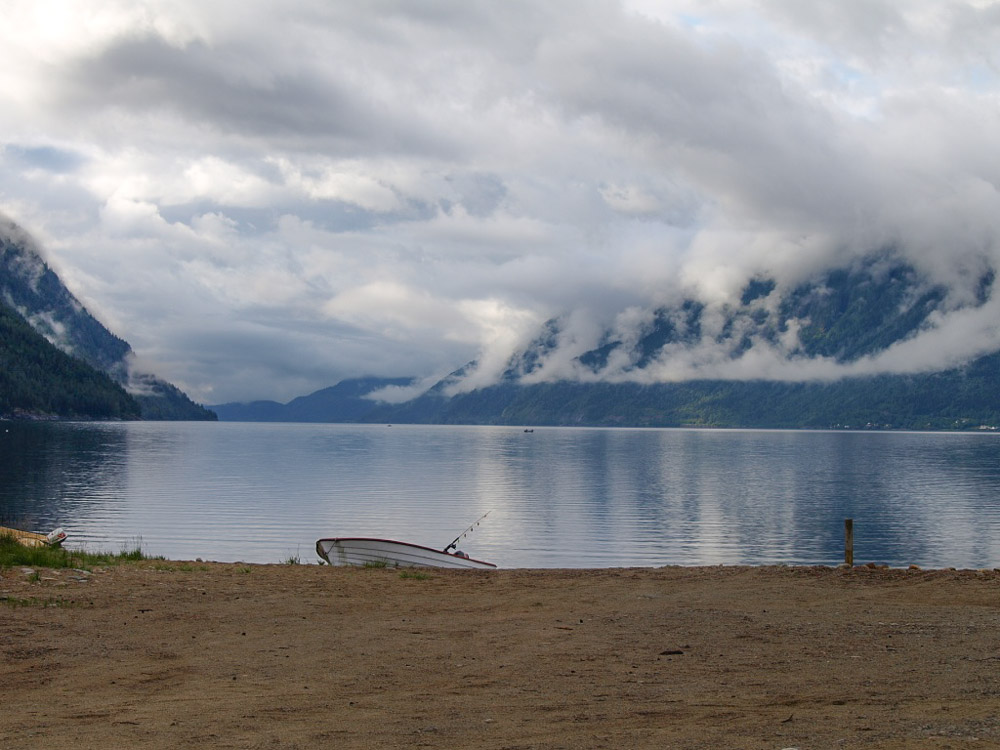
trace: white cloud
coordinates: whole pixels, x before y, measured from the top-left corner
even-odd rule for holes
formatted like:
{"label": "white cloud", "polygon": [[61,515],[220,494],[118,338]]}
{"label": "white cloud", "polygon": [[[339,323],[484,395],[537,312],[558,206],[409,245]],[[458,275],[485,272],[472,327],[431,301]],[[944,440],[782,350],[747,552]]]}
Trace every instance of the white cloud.
{"label": "white cloud", "polygon": [[[320,2],[153,0],[10,0],[0,30],[0,207],[40,238],[51,261],[88,307],[198,399],[289,396],[353,375],[425,375],[450,371],[478,355],[481,379],[493,376],[539,320],[562,313],[574,324],[566,353],[575,351],[624,310],[642,311],[691,293],[721,305],[752,275],[770,271],[783,285],[878,246],[900,245],[923,271],[960,286],[988,261],[997,265],[1000,206],[1000,13],[992,2],[851,2],[821,5],[784,0],[521,2],[499,4],[379,2],[357,5]],[[760,374],[815,365],[785,362],[780,348],[756,351],[740,366]],[[706,349],[703,361],[675,361],[660,375],[707,370],[716,355]],[[984,322],[957,318],[946,326],[952,342],[965,327],[989,338]],[[552,372],[569,371],[571,358],[552,362]]]}
{"label": "white cloud", "polygon": [[655,216],[662,208],[660,201],[655,196],[639,187],[632,185],[608,185],[600,188],[600,192],[603,198],[613,210],[627,215],[638,216]]}
{"label": "white cloud", "polygon": [[371,283],[342,292],[325,305],[324,311],[332,317],[361,324],[365,327],[379,327],[381,334],[390,338],[405,337],[415,330],[449,330],[451,336],[462,337],[465,333],[460,323],[456,330],[452,306],[439,300],[428,292],[407,287],[400,283],[384,281]]}

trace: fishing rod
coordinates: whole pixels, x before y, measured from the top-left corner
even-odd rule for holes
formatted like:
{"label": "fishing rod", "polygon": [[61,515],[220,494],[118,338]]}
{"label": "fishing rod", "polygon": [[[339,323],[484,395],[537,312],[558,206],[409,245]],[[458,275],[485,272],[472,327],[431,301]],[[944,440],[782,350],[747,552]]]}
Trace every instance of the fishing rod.
{"label": "fishing rod", "polygon": [[473,531],[475,528],[479,526],[480,522],[488,516],[493,511],[491,510],[484,514],[469,527],[456,537],[450,544],[445,547],[443,551],[447,553],[451,550],[456,548],[459,541]]}

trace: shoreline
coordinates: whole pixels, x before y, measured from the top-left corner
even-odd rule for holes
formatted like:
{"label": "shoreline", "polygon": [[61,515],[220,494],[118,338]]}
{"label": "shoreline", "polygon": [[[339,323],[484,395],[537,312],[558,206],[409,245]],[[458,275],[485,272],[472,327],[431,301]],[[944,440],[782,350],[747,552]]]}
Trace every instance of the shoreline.
{"label": "shoreline", "polygon": [[819,566],[720,566],[647,568],[446,570],[366,569],[305,565],[146,560],[91,571],[7,569],[0,577],[0,746],[44,748],[57,739],[82,746],[306,748],[321,743],[350,747],[610,748],[977,747],[1000,743],[1000,692],[996,688],[1000,571]]}
{"label": "shoreline", "polygon": [[[538,429],[629,430],[727,431],[873,433],[952,434],[994,434],[1000,431],[1000,426],[974,420],[967,425],[959,427],[949,426],[936,427],[931,425],[902,427],[885,424],[848,425],[834,424],[823,426],[794,425],[776,426],[742,424],[634,424],[534,423],[480,422],[476,423],[398,422],[387,423],[381,420],[366,422],[338,421],[316,422],[299,420],[280,422],[269,420],[250,420],[210,418],[169,420],[154,418],[103,417],[95,416],[55,414],[38,412],[0,414],[0,422],[19,424],[44,423],[163,423],[168,422],[265,425],[272,424],[390,427],[491,427],[533,432]],[[209,406],[201,407],[211,410]]]}

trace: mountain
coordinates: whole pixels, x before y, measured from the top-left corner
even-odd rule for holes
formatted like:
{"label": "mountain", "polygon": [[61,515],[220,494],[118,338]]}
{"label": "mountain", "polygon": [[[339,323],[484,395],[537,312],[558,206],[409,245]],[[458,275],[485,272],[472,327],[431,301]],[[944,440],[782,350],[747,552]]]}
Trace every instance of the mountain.
{"label": "mountain", "polygon": [[[594,346],[583,346],[569,319],[551,319],[529,345],[512,356],[494,386],[462,391],[461,378],[402,407],[415,415],[433,413],[433,421],[462,423],[649,426],[692,426],[797,428],[864,427],[926,429],[960,429],[1000,425],[1000,353],[990,353],[950,367],[893,374],[878,366],[879,357],[911,347],[950,314],[989,316],[995,272],[985,267],[969,281],[965,295],[934,282],[892,251],[876,252],[843,268],[828,269],[792,287],[782,288],[774,278],[760,277],[748,281],[737,302],[713,307],[693,297],[647,311],[633,311],[599,334]],[[396,413],[393,421],[406,422],[406,413]]]}
{"label": "mountain", "polygon": [[381,422],[383,414],[392,412],[394,408],[386,403],[367,397],[378,390],[389,387],[407,387],[413,384],[413,378],[384,378],[367,377],[344,380],[334,386],[317,391],[307,396],[299,397],[286,404],[270,401],[258,401],[244,404],[233,403],[210,406],[222,421],[287,422]]}
{"label": "mountain", "polygon": [[106,373],[58,349],[31,327],[25,320],[6,304],[0,303],[0,416],[64,416],[88,419],[139,419],[141,406],[125,390]]}
{"label": "mountain", "polygon": [[447,397],[423,396],[382,416],[384,421],[459,424],[650,427],[664,427],[928,429],[995,429],[1000,423],[1000,354],[980,358],[966,366],[938,373],[915,375],[887,375],[847,378],[831,383],[812,382],[701,380],[659,384],[615,383],[585,384],[563,381],[530,385],[501,384]]}
{"label": "mountain", "polygon": [[[760,277],[748,281],[738,303],[711,307],[692,297],[647,311],[633,311],[604,332],[594,346],[576,352],[573,347],[578,341],[566,320],[551,320],[530,345],[513,357],[501,375],[500,382],[529,384],[540,381],[618,382],[655,383],[711,379],[802,380],[796,372],[808,367],[813,379],[835,380],[852,373],[850,365],[869,360],[933,328],[937,320],[960,309],[975,310],[989,302],[996,272],[986,269],[973,279],[968,294],[958,300],[944,285],[932,282],[911,265],[889,252],[870,255],[845,268],[830,269],[788,289],[781,289],[773,278]],[[768,360],[773,372],[757,375],[750,363]]]}
{"label": "mountain", "polygon": [[[490,387],[463,387],[478,370],[478,363],[470,362],[418,397],[402,404],[367,405],[367,409],[316,409],[309,421],[338,421],[465,424],[810,428],[976,429],[1000,426],[1000,352],[981,353],[942,367],[916,366],[896,372],[891,368],[940,344],[941,323],[954,315],[980,319],[995,327],[994,270],[984,267],[968,278],[963,291],[935,282],[892,251],[882,251],[785,287],[765,275],[749,280],[736,300],[719,306],[691,297],[649,309],[628,311],[603,330],[576,330],[572,316],[549,320],[529,344],[511,356]],[[222,419],[255,419],[253,410],[219,409]],[[282,419],[298,418],[288,409]]]}
{"label": "mountain", "polygon": [[[281,403],[265,402],[211,406],[223,421],[280,421],[445,424],[652,427],[704,427],[964,430],[1000,427],[1000,353],[978,358],[962,367],[936,373],[912,375],[885,375],[845,378],[834,383],[812,382],[701,380],[662,384],[553,382],[528,385],[503,383],[449,396],[434,390],[401,404],[379,404],[363,398],[363,405],[346,398],[341,408],[312,411],[307,418],[295,418]],[[310,396],[295,401],[309,404]],[[330,390],[353,383],[347,380]]]}
{"label": "mountain", "polygon": [[87,311],[43,260],[33,240],[22,230],[10,221],[0,218],[0,301],[26,321],[33,329],[61,351],[105,373],[132,395],[144,419],[210,420],[216,418],[213,413],[194,403],[179,389],[149,373],[136,372],[132,366],[134,359],[130,345],[109,331]]}

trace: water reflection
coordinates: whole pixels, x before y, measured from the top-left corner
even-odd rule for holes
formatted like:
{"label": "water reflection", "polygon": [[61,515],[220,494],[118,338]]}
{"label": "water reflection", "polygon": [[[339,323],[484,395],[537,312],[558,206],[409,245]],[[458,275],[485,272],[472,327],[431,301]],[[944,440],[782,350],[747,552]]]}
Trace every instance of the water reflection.
{"label": "water reflection", "polygon": [[145,551],[170,557],[276,562],[290,558],[314,561],[313,545],[318,536],[381,535],[442,547],[489,509],[492,516],[464,545],[469,552],[505,566],[558,567],[738,563],[838,563],[842,558],[843,518],[855,518],[856,560],[906,565],[978,567],[1000,565],[1000,439],[993,435],[595,429],[537,429],[532,434],[509,428],[399,426],[206,424],[197,423],[5,424],[0,469],[0,521],[43,529],[64,525],[77,545],[112,550],[140,540]]}
{"label": "water reflection", "polygon": [[0,525],[18,525],[48,530],[62,523],[68,506],[79,512],[87,506],[98,506],[124,499],[127,495],[127,434],[115,429],[105,430],[99,425],[54,425],[42,423],[4,422],[0,439]]}

